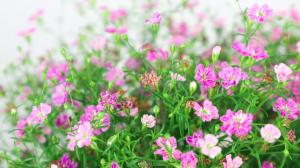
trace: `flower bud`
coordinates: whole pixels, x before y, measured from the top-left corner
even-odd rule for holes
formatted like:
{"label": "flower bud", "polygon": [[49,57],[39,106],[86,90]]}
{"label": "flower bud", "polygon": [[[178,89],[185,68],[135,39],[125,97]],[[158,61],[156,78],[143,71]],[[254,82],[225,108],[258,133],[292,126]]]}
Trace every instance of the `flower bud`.
{"label": "flower bud", "polygon": [[215,63],[218,59],[221,49],[221,47],[220,46],[216,46],[213,48],[212,55],[212,62]]}
{"label": "flower bud", "polygon": [[159,106],[155,105],[153,109],[154,114],[157,116],[159,114],[160,110]]}
{"label": "flower bud", "polygon": [[112,136],[108,139],[107,144],[109,146],[110,146],[117,140],[118,136],[117,134]]}
{"label": "flower bud", "polygon": [[196,90],[197,88],[197,83],[194,81],[192,81],[189,86],[189,90],[192,95]]}

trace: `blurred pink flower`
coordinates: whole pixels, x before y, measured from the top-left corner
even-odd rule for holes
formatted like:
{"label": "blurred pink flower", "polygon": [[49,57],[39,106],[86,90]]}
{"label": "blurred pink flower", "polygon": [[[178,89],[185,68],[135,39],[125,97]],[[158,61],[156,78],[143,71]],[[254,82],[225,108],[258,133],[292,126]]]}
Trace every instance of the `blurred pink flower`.
{"label": "blurred pink flower", "polygon": [[226,156],[226,160],[227,161],[223,162],[223,168],[239,168],[243,163],[242,158],[241,158],[238,156],[233,159],[232,158],[231,154],[230,154]]}
{"label": "blurred pink flower", "polygon": [[33,34],[36,30],[36,28],[32,27],[29,28],[25,30],[22,30],[17,33],[18,36],[23,37],[27,37]]}
{"label": "blurred pink flower", "polygon": [[300,41],[298,41],[296,45],[298,53],[300,54]]}
{"label": "blurred pink flower", "polygon": [[261,7],[256,4],[255,4],[249,9],[248,10],[248,15],[249,19],[256,21],[259,23],[261,23],[265,22],[266,19],[272,14],[272,10],[268,7],[269,6],[265,4],[262,6]]}
{"label": "blurred pink flower", "polygon": [[265,126],[260,129],[260,133],[262,138],[266,141],[270,143],[274,143],[276,140],[280,138],[281,134],[280,130],[274,125],[272,124],[266,124]]}
{"label": "blurred pink flower", "polygon": [[104,49],[107,42],[106,38],[102,36],[97,36],[96,38],[92,40],[91,45],[92,49],[98,51]]}
{"label": "blurred pink flower", "polygon": [[34,106],[31,113],[30,114],[27,119],[28,124],[36,125],[39,124],[43,123],[46,118],[47,118],[48,114],[50,114],[51,110],[51,106],[47,105],[49,104],[41,103],[38,107]]}
{"label": "blurred pink flower", "polygon": [[31,22],[37,21],[39,19],[44,15],[44,10],[40,9],[38,10],[33,14],[30,16],[29,16],[28,20]]}
{"label": "blurred pink flower", "polygon": [[300,21],[300,13],[298,9],[294,7],[290,10],[290,15],[294,22],[299,23]]}
{"label": "blurred pink flower", "polygon": [[116,21],[121,19],[127,15],[127,11],[125,9],[119,8],[120,9],[115,9],[110,11],[109,14],[109,19],[112,21]]}
{"label": "blurred pink flower", "polygon": [[216,82],[217,78],[213,69],[214,68],[208,67],[204,67],[204,65],[202,64],[198,64],[196,69],[196,73],[194,79],[196,80],[202,85],[206,88],[211,88],[215,87]]}
{"label": "blurred pink flower", "polygon": [[55,106],[59,106],[63,105],[67,102],[69,93],[72,91],[73,87],[73,85],[69,84],[66,82],[59,84],[54,88],[52,96],[52,101]]}
{"label": "blurred pink flower", "polygon": [[225,115],[221,116],[220,119],[220,120],[223,124],[221,127],[221,131],[225,132],[227,135],[231,136],[234,134],[238,137],[240,137],[247,136],[250,131],[252,130],[252,127],[253,115],[248,113],[248,114],[242,112],[244,111],[240,110],[238,112],[234,112],[230,110],[232,109],[228,109]]}
{"label": "blurred pink flower", "polygon": [[282,63],[278,64],[280,65],[275,65],[274,68],[274,70],[276,74],[277,79],[279,82],[283,82],[287,81],[290,77],[292,73],[292,71],[286,64]]}
{"label": "blurred pink flower", "polygon": [[47,74],[47,79],[50,80],[56,80],[60,82],[62,82],[66,80],[66,78],[69,68],[68,70],[68,65],[65,63],[61,63],[63,64],[51,65],[49,68]]}
{"label": "blurred pink flower", "polygon": [[150,128],[153,128],[155,126],[156,122],[155,117],[152,115],[150,115],[144,114],[141,119],[141,124],[142,122],[143,126]]}
{"label": "blurred pink flower", "polygon": [[193,109],[196,111],[195,114],[202,119],[203,122],[211,121],[213,119],[218,119],[219,117],[218,111],[217,107],[212,104],[212,102],[207,99],[205,99],[203,103],[203,106],[200,106],[198,103],[194,102],[193,103]]}
{"label": "blurred pink flower", "polygon": [[27,120],[25,118],[21,117],[18,121],[16,127],[15,133],[17,138],[21,138],[24,137],[25,133],[25,128],[27,124]]}
{"label": "blurred pink flower", "polygon": [[271,40],[273,41],[277,41],[281,39],[282,35],[282,29],[280,27],[276,27],[272,29],[272,33]]}
{"label": "blurred pink flower", "polygon": [[133,58],[129,58],[126,63],[127,64],[125,64],[128,69],[138,69],[140,66],[140,61],[137,59]]}
{"label": "blurred pink flower", "polygon": [[146,22],[148,24],[160,24],[161,20],[161,16],[160,13],[156,12],[152,14],[151,18],[147,19]]}
{"label": "blurred pink flower", "polygon": [[196,156],[194,152],[192,151],[188,151],[190,152],[182,153],[181,155],[181,159],[180,157],[181,163],[181,168],[195,168],[197,167],[197,163],[198,161]]}
{"label": "blurred pink flower", "polygon": [[125,82],[123,78],[124,78],[124,74],[122,70],[121,69],[112,67],[113,68],[108,68],[108,70],[106,74],[105,79],[110,82],[114,81],[116,86],[122,86]]}
{"label": "blurred pink flower", "polygon": [[222,149],[218,146],[217,147],[218,140],[219,139],[215,136],[211,134],[206,134],[203,139],[200,139],[199,142],[201,149],[201,153],[211,158],[212,159],[213,159],[218,155],[220,154]]}
{"label": "blurred pink flower", "polygon": [[184,77],[181,75],[177,73],[171,72],[170,71],[170,76],[172,80],[179,81],[186,81],[185,77]]}

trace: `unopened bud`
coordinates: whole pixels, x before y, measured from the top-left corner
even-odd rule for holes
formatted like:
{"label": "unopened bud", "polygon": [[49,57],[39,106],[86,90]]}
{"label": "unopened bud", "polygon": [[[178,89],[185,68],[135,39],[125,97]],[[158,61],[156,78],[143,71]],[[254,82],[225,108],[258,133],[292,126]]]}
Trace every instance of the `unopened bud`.
{"label": "unopened bud", "polygon": [[221,49],[221,47],[220,46],[216,46],[213,48],[212,55],[212,62],[214,63],[218,60]]}
{"label": "unopened bud", "polygon": [[196,90],[197,88],[197,83],[194,81],[192,81],[189,86],[189,90],[192,95]]}

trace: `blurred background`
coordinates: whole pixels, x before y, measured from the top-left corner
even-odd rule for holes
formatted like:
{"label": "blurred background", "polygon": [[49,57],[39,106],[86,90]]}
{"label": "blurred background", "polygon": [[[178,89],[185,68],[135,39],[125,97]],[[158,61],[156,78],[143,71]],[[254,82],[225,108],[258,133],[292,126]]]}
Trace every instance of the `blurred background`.
{"label": "blurred background", "polygon": [[[75,35],[80,31],[80,27],[88,22],[96,22],[100,19],[92,15],[88,17],[80,17],[76,11],[82,2],[87,0],[9,0],[1,3],[0,10],[0,19],[1,23],[0,34],[0,70],[3,70],[5,66],[16,61],[22,57],[17,50],[18,46],[26,50],[30,50],[30,57],[38,57],[50,49],[59,45],[59,41],[63,39],[71,43]],[[225,24],[225,29],[231,29],[232,24],[235,20],[240,18],[235,17],[240,10],[236,0],[195,0],[198,4],[197,10],[202,13],[206,14],[213,15]],[[300,9],[300,0],[240,0],[240,8],[243,9],[250,6],[254,3],[262,4],[266,3],[273,9],[278,12],[293,7]],[[35,26],[29,20],[29,16],[40,10],[43,10],[43,18],[44,30],[37,30],[32,37],[32,43],[30,46],[26,46],[23,38],[18,37],[17,33],[28,29]],[[96,2],[113,8],[122,7],[129,9],[135,9],[137,16],[143,14],[143,9],[139,7],[147,0],[135,0],[130,3],[126,0],[116,0],[108,1],[100,0]],[[159,4],[158,9],[160,13],[172,9],[181,0],[158,0]],[[134,34],[129,38],[136,38]],[[130,28],[127,29],[130,36]]]}

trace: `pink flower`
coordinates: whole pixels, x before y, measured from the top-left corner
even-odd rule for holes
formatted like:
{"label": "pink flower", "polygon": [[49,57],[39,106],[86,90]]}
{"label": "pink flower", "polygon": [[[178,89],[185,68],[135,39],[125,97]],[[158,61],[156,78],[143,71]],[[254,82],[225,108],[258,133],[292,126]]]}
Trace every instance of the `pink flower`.
{"label": "pink flower", "polygon": [[300,13],[298,12],[299,10],[294,7],[290,10],[290,15],[293,20],[293,21],[297,23],[298,22],[300,22]]}
{"label": "pink flower", "polygon": [[246,79],[248,77],[246,73],[241,70],[240,68],[236,67],[232,67],[228,66],[228,67],[221,68],[223,69],[219,72],[219,76],[222,80],[221,84],[223,88],[228,89],[233,86],[237,86],[239,82],[240,81]]}
{"label": "pink flower", "polygon": [[260,133],[263,139],[268,142],[270,143],[274,143],[276,140],[280,138],[281,134],[280,130],[274,125],[272,124],[266,124],[265,126],[260,129]]}
{"label": "pink flower", "polygon": [[177,73],[171,72],[170,71],[170,76],[172,80],[179,81],[186,81],[185,77],[184,77],[181,75]]}
{"label": "pink flower", "polygon": [[63,114],[59,114],[56,119],[55,122],[56,126],[60,128],[61,127],[65,128],[69,128],[70,124],[70,121],[68,115],[65,113],[61,113]]}
{"label": "pink flower", "polygon": [[16,129],[15,133],[17,138],[21,138],[24,137],[25,133],[25,128],[27,124],[27,120],[25,118],[21,117],[17,123],[16,128]]}
{"label": "pink flower", "polygon": [[171,137],[167,139],[162,137],[159,137],[156,141],[156,145],[161,148],[159,149],[157,149],[154,153],[154,154],[163,156],[163,160],[169,160],[169,153],[171,154],[174,159],[179,160],[180,158],[181,152],[175,148],[177,148],[176,138],[175,137]]}
{"label": "pink flower", "polygon": [[107,26],[105,30],[107,33],[114,33],[118,30],[113,26]]}
{"label": "pink flower", "polygon": [[204,64],[198,64],[196,69],[196,73],[194,78],[206,88],[210,88],[214,87],[216,83],[216,79],[217,79],[215,74],[212,68],[210,67],[206,67],[206,68],[202,65]]}
{"label": "pink flower", "polygon": [[101,36],[97,36],[91,43],[91,46],[93,50],[99,51],[103,49],[104,49],[105,46],[107,42],[106,38],[105,38]]}
{"label": "pink flower", "polygon": [[34,106],[31,113],[30,114],[27,119],[28,124],[36,125],[39,124],[43,123],[46,118],[47,118],[48,114],[50,114],[51,110],[51,106],[47,105],[49,104],[41,103],[38,107]]}
{"label": "pink flower", "polygon": [[197,163],[198,161],[194,152],[193,151],[189,151],[189,152],[181,154],[181,168],[195,168],[197,167]]}
{"label": "pink flower", "polygon": [[[68,132],[67,137],[68,143],[67,148],[72,151],[74,151],[74,149],[76,145],[76,140],[77,142],[74,132]],[[76,128],[78,126],[75,125],[74,127]]]}
{"label": "pink flower", "polygon": [[203,139],[204,136],[202,131],[200,130],[195,132],[194,132],[192,136],[188,136],[186,137],[186,141],[188,144],[189,145],[196,148],[200,148],[200,140]]}
{"label": "pink flower", "polygon": [[22,30],[17,33],[18,36],[23,37],[27,37],[33,34],[36,30],[36,28],[32,27],[25,30]]}
{"label": "pink flower", "polygon": [[112,21],[116,21],[121,19],[127,15],[127,11],[125,9],[119,8],[121,9],[111,10],[110,12],[109,19]]}
{"label": "pink flower", "polygon": [[283,82],[287,81],[290,77],[291,73],[292,75],[292,71],[286,64],[282,63],[278,64],[280,65],[275,65],[274,68],[274,70],[276,74],[277,79],[279,82]]}
{"label": "pink flower", "polygon": [[275,168],[275,167],[272,162],[267,161],[263,161],[262,166],[262,168]]}
{"label": "pink flower", "polygon": [[77,162],[74,161],[69,158],[71,157],[67,154],[64,154],[59,161],[59,165],[62,166],[59,168],[77,168]]}
{"label": "pink flower", "polygon": [[114,81],[116,86],[120,86],[124,84],[125,83],[124,78],[123,80],[124,75],[123,71],[121,69],[112,67],[113,68],[108,68],[108,71],[107,71],[105,79],[110,82],[113,81]]}
{"label": "pink flower", "polygon": [[77,142],[77,146],[80,148],[84,146],[90,146],[93,134],[93,130],[91,124],[89,122],[85,122],[79,125],[77,130],[76,133],[75,137]]}
{"label": "pink flower", "polygon": [[113,161],[110,166],[110,168],[120,168],[117,162]]}
{"label": "pink flower", "polygon": [[96,127],[93,133],[96,135],[98,135],[102,134],[102,133],[107,131],[110,127],[110,118],[109,114],[105,113],[101,112],[103,113],[99,113],[98,116],[99,117],[94,120],[97,122],[97,129]]}
{"label": "pink flower", "polygon": [[242,137],[248,135],[249,132],[251,131],[252,127],[251,125],[253,120],[253,115],[251,114],[246,114],[241,110],[237,111],[239,112],[234,112],[229,109],[228,109],[225,115],[221,116],[220,119],[220,121],[224,124],[221,126],[221,130],[230,136],[233,134],[234,134],[238,137]]}
{"label": "pink flower", "polygon": [[204,137],[204,139],[200,139],[199,143],[201,148],[201,154],[202,152],[205,156],[206,155],[212,159],[214,159],[217,155],[221,153],[221,148],[218,146],[216,146],[218,142],[218,138],[215,136],[211,134],[206,134]]}
{"label": "pink flower", "polygon": [[198,103],[194,102],[193,103],[193,108],[196,112],[194,113],[198,116],[201,117],[202,121],[206,122],[207,121],[211,121],[213,119],[218,119],[219,117],[218,111],[217,107],[214,106],[211,101],[210,101],[206,99],[205,101],[204,99],[203,106],[200,106]]}
{"label": "pink flower", "polygon": [[286,101],[284,98],[280,97],[279,97],[273,105],[273,110],[276,111],[278,110],[280,113],[282,117],[286,117],[293,120],[297,118],[299,114],[299,111],[296,102],[292,99],[290,98]]}
{"label": "pink flower", "polygon": [[156,122],[155,117],[151,115],[144,114],[142,118],[141,119],[142,124],[146,127],[151,128],[153,128],[155,126]]}
{"label": "pink flower", "polygon": [[43,16],[44,12],[44,10],[40,9],[38,10],[27,19],[31,22],[33,22],[37,20]]}
{"label": "pink flower", "polygon": [[[72,87],[72,86],[65,82],[64,83],[58,84],[54,89],[52,96],[52,101],[55,106],[60,106],[66,103],[68,99],[68,95]],[[69,88],[69,92],[68,90]]]}
{"label": "pink flower", "polygon": [[156,12],[152,14],[151,18],[147,19],[146,22],[148,24],[160,24],[161,20],[161,16],[160,13]]}
{"label": "pink flower", "polygon": [[262,23],[272,14],[272,10],[268,7],[269,6],[265,4],[262,6],[261,7],[256,4],[254,4],[248,11],[248,17],[252,20],[259,22],[257,23]]}
{"label": "pink flower", "polygon": [[232,47],[235,51],[244,56],[249,56],[256,60],[257,61],[261,60],[262,59],[267,58],[269,57],[267,52],[263,50],[263,48],[262,47],[258,47],[254,48],[250,46],[246,46],[243,44],[239,42],[233,42]]}
{"label": "pink flower", "polygon": [[272,41],[277,41],[281,39],[282,33],[282,29],[278,27],[276,27],[272,29],[272,36],[271,37]]}
{"label": "pink flower", "polygon": [[296,45],[298,53],[300,54],[300,41],[298,41]]}
{"label": "pink flower", "polygon": [[223,168],[239,168],[243,163],[242,159],[238,156],[233,159],[232,158],[231,154],[230,154],[226,156],[226,162],[223,162]]}
{"label": "pink flower", "polygon": [[153,62],[157,60],[158,58],[158,56],[156,52],[157,51],[151,50],[149,51],[148,51],[147,55],[147,59],[149,62]]}
{"label": "pink flower", "polygon": [[125,64],[128,69],[138,69],[140,66],[140,61],[138,59],[130,58],[129,58],[126,63],[127,64]]}
{"label": "pink flower", "polygon": [[68,73],[68,65],[65,63],[61,63],[63,64],[54,65],[50,66],[50,67],[47,73],[47,79],[50,80],[56,80],[60,82],[65,81],[67,73]]}

